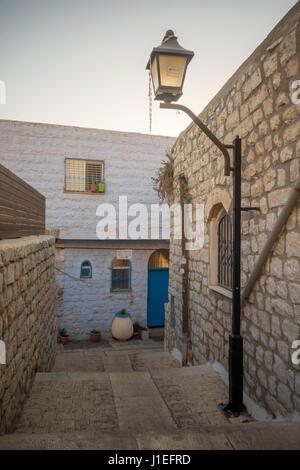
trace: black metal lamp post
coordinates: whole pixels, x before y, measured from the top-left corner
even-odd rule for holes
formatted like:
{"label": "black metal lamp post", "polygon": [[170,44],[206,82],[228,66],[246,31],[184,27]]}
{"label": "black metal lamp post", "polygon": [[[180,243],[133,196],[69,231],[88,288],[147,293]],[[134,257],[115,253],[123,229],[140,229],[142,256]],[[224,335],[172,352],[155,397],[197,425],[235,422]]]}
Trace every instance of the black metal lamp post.
{"label": "black metal lamp post", "polygon": [[[182,88],[188,63],[195,53],[184,49],[178,44],[177,39],[172,30],[168,30],[160,46],[153,49],[146,67],[151,73],[155,99],[164,102],[160,104],[160,108],[181,110],[189,115],[194,122],[214,143],[222,151],[224,158],[224,170],[225,176],[229,176],[231,171],[233,175],[233,275],[232,298],[232,329],[229,340],[229,403],[223,408],[238,416],[243,409],[243,341],[240,331],[240,280],[241,276],[240,269],[241,235],[241,205],[241,139],[237,136],[232,145],[225,145],[214,135],[190,109],[182,105],[170,103],[178,100],[182,94]],[[233,149],[233,167],[230,166],[230,159],[228,149]],[[243,208],[248,210],[252,208]]]}

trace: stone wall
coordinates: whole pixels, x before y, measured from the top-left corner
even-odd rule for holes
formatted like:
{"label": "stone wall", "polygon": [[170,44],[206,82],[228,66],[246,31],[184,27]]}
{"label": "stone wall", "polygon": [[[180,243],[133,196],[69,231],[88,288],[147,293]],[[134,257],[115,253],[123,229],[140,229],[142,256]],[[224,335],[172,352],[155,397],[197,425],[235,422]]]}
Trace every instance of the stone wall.
{"label": "stone wall", "polygon": [[6,344],[6,364],[0,364],[0,433],[10,431],[16,417],[20,411],[26,394],[37,371],[49,371],[54,361],[57,339],[55,300],[55,286],[54,263],[55,253],[54,238],[47,236],[33,236],[17,239],[0,241],[0,339]]}
{"label": "stone wall", "polygon": [[[299,62],[299,3],[294,7],[231,78],[199,116],[224,144],[231,144],[237,134],[242,138],[242,206],[260,206],[260,212],[242,213],[242,282],[244,286],[279,214],[300,172],[300,105],[292,103],[293,82],[300,79]],[[244,378],[246,394],[274,415],[285,415],[300,410],[300,367],[291,362],[292,342],[300,337],[300,202],[289,217],[285,228],[278,240],[242,312],[242,332],[244,339]],[[205,243],[203,249],[189,252],[190,320],[190,359],[193,364],[215,361],[228,368],[228,339],[231,326],[231,305],[230,294],[211,288],[212,265],[211,260],[218,255],[211,252],[213,242],[210,230],[210,225],[221,203],[225,207],[232,197],[232,177],[224,177],[224,167],[222,155],[203,133],[194,125],[190,125],[178,138],[173,148],[175,174],[174,179],[174,201],[179,202],[179,174],[185,173],[193,203],[205,204]],[[181,242],[172,238],[170,248],[170,269],[169,302],[166,308],[166,348],[170,350],[181,350],[181,323],[182,315]],[[173,327],[172,305],[175,309],[176,327]]]}

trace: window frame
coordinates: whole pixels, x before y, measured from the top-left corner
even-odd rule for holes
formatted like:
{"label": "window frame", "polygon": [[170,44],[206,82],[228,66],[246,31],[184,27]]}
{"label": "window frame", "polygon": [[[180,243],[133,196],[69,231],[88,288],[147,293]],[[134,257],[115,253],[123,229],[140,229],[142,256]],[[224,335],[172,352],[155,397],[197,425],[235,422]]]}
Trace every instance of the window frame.
{"label": "window frame", "polygon": [[110,277],[110,292],[127,292],[131,291],[131,274],[132,264],[130,260],[129,259],[125,260],[129,263],[128,270],[128,288],[124,289],[114,289],[113,286],[113,272],[115,268],[114,267],[114,262],[119,258],[114,258],[111,264],[111,267],[110,272],[111,270]]}
{"label": "window frame", "polygon": [[[229,213],[224,210],[220,215],[218,219],[218,231],[217,235],[218,237],[218,286],[232,292],[233,270],[232,262],[233,256],[232,234],[233,235],[232,219]],[[225,223],[225,229],[227,238],[221,239],[221,223]],[[226,256],[225,262],[223,264],[221,257],[223,253],[223,257]],[[225,248],[221,247],[221,243],[226,244]],[[229,255],[225,252],[228,250],[228,246],[230,251]],[[221,274],[221,265],[223,267],[223,271]],[[225,281],[223,284],[222,281],[223,280]],[[229,287],[229,281],[231,285]],[[226,283],[228,280],[228,284]]]}
{"label": "window frame", "polygon": [[[102,160],[87,158],[79,158],[65,157],[64,162],[64,183],[63,192],[68,193],[95,195],[101,195],[105,193],[105,162],[106,161]],[[102,181],[100,182],[104,183],[104,191],[102,192],[93,192],[89,190],[80,191],[82,190],[80,190],[66,189],[66,181],[67,177],[66,168],[66,162],[69,161],[81,161],[86,162],[84,169],[84,185],[86,185],[86,170],[87,164],[88,162],[92,162],[101,163],[102,165]]]}
{"label": "window frame", "polygon": [[[148,269],[157,269],[155,270],[162,269],[169,269],[169,250],[165,249],[158,249],[153,252],[150,256],[148,262]],[[160,265],[159,261],[160,262],[162,263]]]}
{"label": "window frame", "polygon": [[[80,279],[92,279],[92,264],[89,260],[85,260],[81,263],[80,272]],[[84,263],[88,263],[88,264],[90,268],[90,276],[83,276],[82,272]]]}

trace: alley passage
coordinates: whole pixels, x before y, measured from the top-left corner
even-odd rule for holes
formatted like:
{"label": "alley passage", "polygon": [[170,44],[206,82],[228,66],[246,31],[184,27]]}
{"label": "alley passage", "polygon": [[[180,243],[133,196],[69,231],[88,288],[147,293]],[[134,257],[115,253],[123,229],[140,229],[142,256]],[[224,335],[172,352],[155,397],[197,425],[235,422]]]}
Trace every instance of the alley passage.
{"label": "alley passage", "polygon": [[0,438],[0,449],[249,449],[271,449],[300,448],[300,424],[290,423],[242,423],[237,419],[227,419],[217,406],[227,400],[227,390],[219,376],[210,366],[198,366],[183,368],[167,353],[163,352],[163,343],[149,339],[149,341],[134,341],[123,343],[112,341],[93,347],[87,344],[83,348],[78,345],[67,347],[60,346],[52,373],[38,373],[14,433]]}

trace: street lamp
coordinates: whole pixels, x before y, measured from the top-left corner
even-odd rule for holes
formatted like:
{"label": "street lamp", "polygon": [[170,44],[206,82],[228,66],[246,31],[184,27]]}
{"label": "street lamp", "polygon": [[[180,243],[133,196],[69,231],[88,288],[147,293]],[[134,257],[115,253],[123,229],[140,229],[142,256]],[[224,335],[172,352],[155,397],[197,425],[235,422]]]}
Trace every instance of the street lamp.
{"label": "street lamp", "polygon": [[[226,177],[233,173],[233,256],[232,276],[233,280],[232,291],[232,327],[229,339],[229,403],[223,408],[238,416],[244,408],[243,403],[243,339],[240,333],[240,280],[241,276],[240,267],[241,237],[241,210],[258,209],[249,207],[241,208],[241,139],[237,136],[232,145],[226,145],[221,142],[190,109],[182,105],[170,103],[178,100],[182,94],[182,90],[187,66],[194,54],[192,51],[185,50],[178,44],[177,39],[172,30],[168,30],[160,46],[153,49],[146,68],[150,69],[154,92],[155,100],[162,101],[160,107],[166,109],[174,109],[184,111],[194,122],[223,153],[224,161],[224,173]],[[231,167],[228,149],[233,149],[233,167]]]}
{"label": "street lamp", "polygon": [[172,30],[168,30],[166,33],[160,46],[154,48],[150,56],[146,69],[150,71],[154,90],[155,100],[165,101],[169,102],[178,100],[182,94],[182,89],[184,81],[186,69],[188,64],[194,55],[194,53],[181,47],[177,41],[177,38]]}

